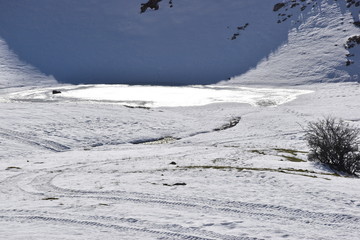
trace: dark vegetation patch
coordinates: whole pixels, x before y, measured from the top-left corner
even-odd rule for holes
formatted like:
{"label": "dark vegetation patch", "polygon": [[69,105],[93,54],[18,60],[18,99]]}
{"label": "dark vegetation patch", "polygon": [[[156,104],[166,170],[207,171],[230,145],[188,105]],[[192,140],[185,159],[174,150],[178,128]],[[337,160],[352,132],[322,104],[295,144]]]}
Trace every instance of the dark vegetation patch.
{"label": "dark vegetation patch", "polygon": [[[264,150],[260,150],[254,149],[255,150],[250,150],[250,152],[255,153],[261,155],[269,155],[279,157],[281,157],[288,161],[295,162],[306,162],[306,161],[298,157],[296,157],[300,154],[304,154],[308,153],[304,151],[300,151],[292,149],[279,148],[275,148],[271,150],[274,150],[278,152],[278,154],[268,153]],[[289,155],[284,155],[284,154],[288,154]],[[280,153],[282,154],[279,154]]]}
{"label": "dark vegetation patch", "polygon": [[263,151],[257,150],[250,150],[250,152],[255,153],[262,155],[266,155],[267,154]]}
{"label": "dark vegetation patch", "polygon": [[185,170],[194,169],[203,170],[207,170],[211,169],[211,170],[232,171],[259,171],[272,172],[276,172],[285,174],[289,174],[302,176],[314,178],[318,178],[318,176],[316,175],[333,176],[340,176],[339,174],[333,173],[321,173],[308,170],[304,169],[284,168],[272,169],[274,168],[264,168],[242,167],[223,166],[219,166],[213,165],[215,166],[209,165],[198,166],[194,165],[196,166],[188,166],[178,167],[181,169]]}
{"label": "dark vegetation patch", "polygon": [[[277,155],[283,158],[288,161],[293,162],[306,162],[306,161],[300,158],[296,157],[299,154],[305,154],[308,152],[301,151],[290,149],[278,148],[273,149],[275,150],[279,153],[284,153],[289,154],[289,155],[282,155],[284,154]],[[290,155],[291,155],[292,156],[288,156]]]}
{"label": "dark vegetation patch", "polygon": [[279,152],[288,153],[293,155],[296,156],[300,153],[306,154],[308,152],[302,151],[301,151],[290,149],[279,148],[275,148],[273,149]]}
{"label": "dark vegetation patch", "polygon": [[100,203],[97,205],[102,206],[111,206],[108,204],[104,203]]}
{"label": "dark vegetation patch", "polygon": [[319,162],[329,167],[334,170],[357,176],[360,171],[360,153],[358,147],[358,142],[360,135],[360,129],[350,125],[341,119],[337,119],[332,117],[328,117],[314,122],[309,122],[305,131],[305,138],[310,148],[310,153],[308,156],[308,160]]}
{"label": "dark vegetation patch", "polygon": [[284,158],[288,161],[295,162],[307,162],[303,160],[302,159],[291,156],[282,155],[278,155]]}

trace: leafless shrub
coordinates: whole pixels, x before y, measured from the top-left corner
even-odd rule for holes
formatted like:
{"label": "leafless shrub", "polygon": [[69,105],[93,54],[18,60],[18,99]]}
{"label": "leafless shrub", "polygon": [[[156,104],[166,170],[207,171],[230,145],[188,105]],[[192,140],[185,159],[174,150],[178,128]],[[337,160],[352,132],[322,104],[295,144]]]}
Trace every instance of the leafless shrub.
{"label": "leafless shrub", "polygon": [[357,143],[359,137],[360,129],[351,126],[343,121],[330,117],[325,118],[325,119],[314,122],[310,122],[305,130],[305,138],[307,141],[310,148],[309,160],[321,162],[336,170],[346,172],[355,175],[357,171],[360,171],[360,155]]}

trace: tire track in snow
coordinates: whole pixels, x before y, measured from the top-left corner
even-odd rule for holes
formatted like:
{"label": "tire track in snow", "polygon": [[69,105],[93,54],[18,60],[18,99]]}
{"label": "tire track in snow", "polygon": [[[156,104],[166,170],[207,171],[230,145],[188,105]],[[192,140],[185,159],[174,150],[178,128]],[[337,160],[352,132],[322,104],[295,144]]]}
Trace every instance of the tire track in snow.
{"label": "tire track in snow", "polygon": [[[62,223],[67,224],[73,223],[78,225],[84,222],[92,222],[84,225],[89,225],[97,227],[105,227],[123,231],[138,231],[155,235],[161,236],[161,239],[167,238],[172,239],[190,239],[199,240],[204,239],[243,240],[256,240],[259,238],[243,237],[239,238],[234,236],[213,232],[191,227],[190,228],[179,225],[167,224],[158,224],[132,218],[122,218],[110,216],[92,215],[79,215],[81,214],[72,215],[60,212],[37,211],[33,210],[17,209],[0,209],[0,221],[5,219],[17,222],[23,220],[27,220],[31,222],[36,221],[45,221]],[[47,183],[40,183],[47,178],[52,179],[60,173],[55,172],[40,175],[33,172],[31,173],[21,173],[7,178],[0,182],[0,186],[2,194],[9,194],[19,196],[22,194],[26,193],[37,198],[43,198],[46,196],[52,196],[58,198],[74,198],[74,196],[68,195],[60,195],[48,188],[46,190],[43,185]],[[137,227],[120,226],[119,223],[127,225],[135,226]],[[118,226],[120,227],[112,227],[114,222]],[[29,186],[23,186],[23,184],[29,184]],[[63,222],[61,219],[69,219]],[[123,194],[130,194],[124,191]],[[98,199],[97,197],[91,199]],[[83,196],[78,197],[82,198]]]}
{"label": "tire track in snow", "polygon": [[70,147],[64,145],[53,141],[39,138],[33,136],[33,135],[22,133],[16,131],[0,128],[0,136],[4,138],[20,142],[26,144],[41,148],[55,152],[61,152],[66,151],[70,149]]}
{"label": "tire track in snow", "polygon": [[[340,223],[355,224],[357,227],[360,223],[360,218],[351,215],[341,214],[333,214],[313,212],[296,209],[292,209],[275,205],[266,205],[256,204],[237,202],[237,206],[226,205],[226,202],[213,202],[209,201],[192,203],[186,203],[195,201],[199,199],[187,199],[184,201],[177,199],[177,201],[156,199],[155,196],[149,199],[143,198],[120,197],[83,195],[59,195],[59,197],[84,198],[97,199],[122,202],[131,202],[139,204],[146,204],[153,205],[155,204],[161,207],[166,207],[174,209],[187,208],[192,211],[207,212],[218,212],[225,213],[239,217],[241,217],[245,215],[249,217],[256,217],[262,220],[276,220],[283,219],[294,222],[300,222],[308,224],[326,225],[331,226]],[[220,207],[219,204],[225,204]]]}
{"label": "tire track in snow", "polygon": [[[32,194],[42,196],[49,196],[61,198],[86,199],[95,199],[111,201],[115,203],[130,203],[167,209],[171,209],[177,211],[180,209],[185,212],[193,212],[210,215],[213,214],[222,214],[222,216],[230,216],[242,219],[255,219],[269,223],[278,222],[282,223],[287,222],[300,226],[317,225],[328,227],[337,227],[349,229],[356,229],[360,222],[360,217],[347,214],[315,212],[269,204],[261,204],[236,201],[229,201],[205,198],[200,198],[192,197],[188,198],[174,195],[159,195],[144,193],[124,191],[89,191],[64,188],[53,185],[53,179],[65,173],[61,170],[67,169],[73,171],[77,171],[83,168],[93,167],[100,162],[96,162],[79,165],[77,164],[56,167],[55,169],[47,169],[45,174],[44,169],[25,173],[11,177],[6,181],[1,183],[9,188],[18,188],[22,191]],[[196,229],[194,235],[199,236],[214,237],[214,235],[202,233]],[[185,227],[183,233],[189,233]],[[220,239],[232,239],[230,238],[217,238]],[[109,161],[103,161],[104,165]],[[95,219],[89,219],[85,221],[91,221]],[[56,215],[51,217],[60,217]],[[107,219],[111,221],[111,217]]]}
{"label": "tire track in snow", "polygon": [[147,194],[135,192],[119,191],[87,191],[62,188],[56,186],[52,184],[52,180],[61,174],[41,175],[34,179],[38,184],[33,186],[36,190],[54,194],[58,197],[98,199],[117,202],[131,202],[136,204],[153,205],[157,205],[160,207],[164,207],[173,209],[186,208],[190,211],[225,213],[229,215],[255,217],[262,219],[273,220],[283,219],[294,222],[301,222],[306,224],[331,225],[342,223],[350,224],[356,226],[360,224],[360,217],[346,214],[336,213],[329,213],[315,212],[275,205],[251,203],[238,201],[226,201],[213,199],[197,198],[187,198],[171,195],[163,196],[151,194]]}
{"label": "tire track in snow", "polygon": [[234,240],[257,240],[259,238],[231,236],[193,228],[189,228],[178,225],[162,224],[155,224],[142,220],[131,218],[122,218],[109,216],[93,215],[73,215],[56,212],[51,213],[46,211],[43,212],[32,210],[14,209],[0,210],[0,220],[17,222],[27,220],[25,221],[33,222],[42,221],[50,223],[55,223],[75,225],[79,225],[92,226],[100,228],[110,228],[121,231],[128,231],[148,233],[160,237],[172,237],[169,239],[186,239],[203,240],[211,239]]}
{"label": "tire track in snow", "polygon": [[84,221],[72,219],[60,218],[54,217],[32,216],[0,216],[0,220],[11,221],[18,221],[41,222],[59,224],[79,225],[86,227],[90,227],[105,228],[112,229],[123,232],[129,231],[146,233],[157,236],[162,236],[169,237],[172,239],[177,239],[200,240],[210,240],[215,238],[205,238],[191,235],[187,235],[179,233],[168,232],[157,230],[153,230],[145,228],[139,228],[123,226],[116,224],[108,224],[92,221]]}

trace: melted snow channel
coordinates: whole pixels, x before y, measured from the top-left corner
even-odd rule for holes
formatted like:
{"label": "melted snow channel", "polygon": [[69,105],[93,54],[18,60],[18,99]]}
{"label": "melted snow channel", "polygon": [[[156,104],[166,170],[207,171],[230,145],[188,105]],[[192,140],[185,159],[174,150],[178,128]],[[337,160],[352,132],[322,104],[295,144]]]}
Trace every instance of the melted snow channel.
{"label": "melted snow channel", "polygon": [[108,85],[79,85],[75,86],[69,86],[57,88],[62,93],[53,95],[51,89],[38,89],[12,94],[9,100],[26,101],[88,101],[106,103],[106,102],[115,103],[137,107],[168,107],[191,106],[199,106],[214,103],[232,102],[239,103],[246,103],[255,106],[276,106],[295,99],[298,95],[310,93],[312,91],[288,89],[268,88],[231,87],[223,86],[192,86],[178,87],[156,86]]}

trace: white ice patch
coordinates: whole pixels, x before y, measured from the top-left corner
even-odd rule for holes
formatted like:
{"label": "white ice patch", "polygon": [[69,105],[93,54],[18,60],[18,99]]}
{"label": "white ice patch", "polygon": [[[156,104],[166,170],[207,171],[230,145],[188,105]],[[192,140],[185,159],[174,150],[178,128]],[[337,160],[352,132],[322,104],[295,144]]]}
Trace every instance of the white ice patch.
{"label": "white ice patch", "polygon": [[108,85],[78,85],[76,86],[67,86],[56,88],[62,93],[56,94],[51,94],[54,89],[46,88],[38,89],[14,93],[7,97],[8,100],[17,101],[33,101],[42,102],[55,101],[70,102],[85,101],[105,103],[107,102],[133,106],[150,107],[173,107],[200,106],[215,103],[232,102],[249,104],[255,106],[276,106],[293,100],[299,95],[309,93],[313,91],[288,89],[268,88],[231,87],[225,86],[189,86],[179,87],[157,86]]}

